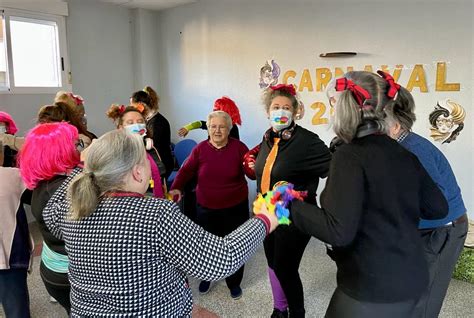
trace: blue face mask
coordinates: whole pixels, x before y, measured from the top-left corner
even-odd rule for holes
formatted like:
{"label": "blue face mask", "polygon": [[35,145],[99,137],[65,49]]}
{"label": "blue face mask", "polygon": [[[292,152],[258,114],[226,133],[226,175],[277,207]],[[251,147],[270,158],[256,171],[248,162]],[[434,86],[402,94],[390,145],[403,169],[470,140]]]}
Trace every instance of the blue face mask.
{"label": "blue face mask", "polygon": [[147,131],[146,128],[146,124],[142,124],[139,123],[135,124],[124,126],[124,129],[131,133],[138,134],[143,137],[145,137]]}
{"label": "blue face mask", "polygon": [[292,116],[293,116],[292,112],[287,110],[281,109],[277,110],[270,111],[270,123],[273,129],[274,129],[278,131],[282,130],[290,126],[292,122]]}

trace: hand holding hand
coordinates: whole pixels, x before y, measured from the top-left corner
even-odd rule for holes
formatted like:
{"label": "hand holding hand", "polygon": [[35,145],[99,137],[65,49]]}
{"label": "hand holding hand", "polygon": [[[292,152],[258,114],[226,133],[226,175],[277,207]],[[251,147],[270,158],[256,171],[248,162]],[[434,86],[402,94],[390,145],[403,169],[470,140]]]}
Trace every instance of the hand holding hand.
{"label": "hand holding hand", "polygon": [[270,225],[269,234],[273,231],[278,227],[279,223],[277,218],[274,212],[270,212],[267,208],[267,207],[264,201],[257,199],[256,199],[253,204],[253,212],[255,215],[262,214],[266,216],[269,220],[270,221]]}
{"label": "hand holding hand", "polygon": [[175,202],[180,202],[182,198],[182,193],[181,191],[177,189],[173,189],[168,192],[168,196],[171,197],[169,198]]}

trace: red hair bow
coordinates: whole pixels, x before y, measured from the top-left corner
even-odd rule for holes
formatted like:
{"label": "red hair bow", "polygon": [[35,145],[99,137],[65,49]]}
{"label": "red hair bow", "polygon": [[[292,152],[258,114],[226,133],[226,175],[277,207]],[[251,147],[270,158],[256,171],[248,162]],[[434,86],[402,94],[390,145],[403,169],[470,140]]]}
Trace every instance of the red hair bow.
{"label": "red hair bow", "polygon": [[271,89],[275,91],[276,90],[284,91],[292,95],[292,96],[296,96],[296,93],[294,85],[286,84],[279,84],[275,86],[270,86]]}
{"label": "red hair bow", "polygon": [[347,90],[351,91],[351,92],[353,96],[356,100],[358,104],[361,108],[364,106],[364,102],[369,99],[371,98],[371,96],[369,92],[363,88],[357,85],[354,82],[344,77],[336,80],[336,84],[335,87],[336,91],[342,91]]}
{"label": "red hair bow", "polygon": [[74,101],[76,105],[76,106],[83,105],[84,103],[84,102],[83,98],[79,95],[74,95],[73,93],[69,93],[70,96]]}
{"label": "red hair bow", "polygon": [[394,99],[396,96],[400,88],[400,86],[399,84],[395,82],[394,78],[389,74],[383,71],[379,70],[376,72],[385,80],[386,80],[389,85],[389,91],[388,89],[387,95],[389,98]]}
{"label": "red hair bow", "polygon": [[125,105],[120,105],[118,108],[118,110],[120,114],[124,113],[126,108]]}

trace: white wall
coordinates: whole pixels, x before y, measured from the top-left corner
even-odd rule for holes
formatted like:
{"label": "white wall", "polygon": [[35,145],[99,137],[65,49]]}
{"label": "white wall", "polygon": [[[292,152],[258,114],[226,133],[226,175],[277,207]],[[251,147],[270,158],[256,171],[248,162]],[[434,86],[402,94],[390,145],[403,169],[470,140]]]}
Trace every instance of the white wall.
{"label": "white wall", "polygon": [[[297,72],[296,85],[304,69],[309,68],[314,85],[316,68],[326,67],[331,68],[352,66],[358,71],[370,63],[376,71],[383,63],[393,67],[398,64],[406,65],[400,77],[400,84],[406,85],[414,64],[424,64],[429,93],[420,93],[416,87],[412,92],[417,103],[417,120],[414,131],[429,138],[428,116],[439,99],[450,97],[462,105],[467,111],[465,126],[457,141],[440,147],[450,161],[457,177],[470,215],[474,218],[474,196],[473,151],[472,72],[473,53],[472,42],[472,2],[459,0],[446,3],[438,1],[423,1],[395,3],[388,1],[356,1],[338,1],[328,2],[314,1],[288,2],[276,1],[270,2],[205,0],[196,3],[164,11],[160,15],[162,50],[160,63],[162,86],[159,92],[162,99],[161,108],[174,128],[196,119],[202,119],[210,111],[214,100],[225,94],[234,99],[241,109],[243,124],[241,131],[242,139],[250,148],[261,140],[261,136],[268,126],[260,101],[261,91],[258,85],[260,67],[269,59],[275,59],[284,72],[291,69]],[[315,113],[309,106],[316,101],[327,101],[323,93],[305,90],[300,94],[307,107],[307,114],[300,124],[318,133],[328,143],[333,135],[327,125],[313,126],[311,120]],[[461,92],[445,92],[435,91],[436,61],[444,61],[448,63],[447,81],[461,83]],[[339,50],[360,52],[358,56],[352,58],[324,59],[318,57],[320,53]],[[206,136],[203,132],[193,133],[192,138],[201,139]]]}
{"label": "white wall", "polygon": [[159,30],[159,26],[158,13],[153,11],[140,9],[131,10],[133,17],[132,30],[133,56],[134,69],[133,72],[135,90],[141,89],[148,85],[155,89],[160,90],[161,84],[159,80],[159,57],[161,42]]}
{"label": "white wall", "polygon": [[72,73],[72,79],[73,91],[84,97],[90,130],[99,135],[113,128],[112,124],[104,115],[111,103],[127,103],[130,95],[134,88],[134,78],[133,74],[134,66],[132,36],[132,28],[133,16],[131,10],[123,7],[84,0],[69,0],[69,15],[67,19],[67,34]]}
{"label": "white wall", "polygon": [[[146,82],[154,87],[158,87],[158,52],[159,42],[156,37],[158,13],[145,10],[132,10],[124,7],[87,0],[68,0],[69,14],[66,20],[68,48],[72,74],[72,86],[74,92],[83,96],[85,100],[89,126],[91,131],[99,135],[113,128],[112,122],[106,118],[105,113],[111,103],[127,104],[130,96],[134,91],[142,88]],[[20,127],[19,136],[34,126],[39,106],[52,103],[54,95],[48,94],[0,94],[0,110],[10,113]]]}

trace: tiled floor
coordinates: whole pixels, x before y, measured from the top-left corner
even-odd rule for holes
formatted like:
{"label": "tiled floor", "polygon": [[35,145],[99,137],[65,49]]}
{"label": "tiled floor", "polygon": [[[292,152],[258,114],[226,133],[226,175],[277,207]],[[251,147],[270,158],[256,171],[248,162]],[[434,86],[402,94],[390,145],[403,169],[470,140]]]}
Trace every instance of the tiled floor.
{"label": "tiled floor", "polygon": [[[243,292],[242,298],[238,300],[231,299],[229,292],[224,281],[213,283],[211,290],[207,295],[200,296],[197,289],[199,281],[190,278],[190,283],[193,293],[196,306],[192,317],[269,317],[272,310],[272,300],[266,272],[265,257],[262,248],[246,265],[244,280],[242,284]],[[307,317],[324,317],[324,313],[335,286],[335,265],[326,255],[323,245],[318,241],[313,239],[307,248],[300,267],[300,274],[304,283]],[[474,318],[474,285],[452,279],[440,318]],[[65,311],[57,304],[51,304],[38,273],[39,258],[36,256],[34,269],[29,278],[29,283],[31,302],[32,317],[43,318],[66,317]]]}

